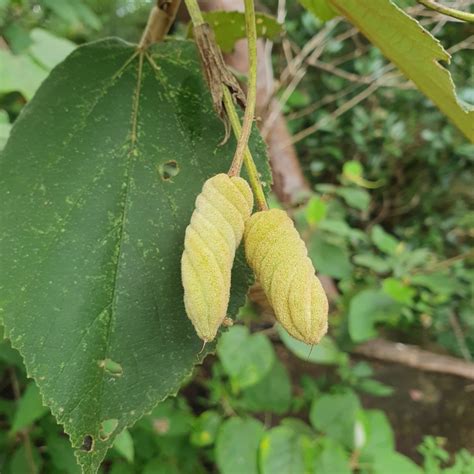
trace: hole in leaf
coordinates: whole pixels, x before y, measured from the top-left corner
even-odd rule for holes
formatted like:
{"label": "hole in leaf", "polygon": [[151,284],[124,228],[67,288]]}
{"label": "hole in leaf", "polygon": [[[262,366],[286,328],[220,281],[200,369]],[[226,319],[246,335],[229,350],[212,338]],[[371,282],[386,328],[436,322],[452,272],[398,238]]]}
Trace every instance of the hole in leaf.
{"label": "hole in leaf", "polygon": [[116,419],[110,419],[103,421],[100,426],[99,435],[100,439],[104,441],[110,438],[110,437],[117,427],[118,425],[118,420]]}
{"label": "hole in leaf", "polygon": [[103,368],[112,375],[117,377],[122,375],[123,373],[123,369],[121,365],[111,359],[104,359],[99,362],[99,367]]}
{"label": "hole in leaf", "polygon": [[82,445],[80,449],[84,451],[89,452],[93,450],[94,441],[92,436],[90,435],[86,435],[83,440],[83,441]]}
{"label": "hole in leaf", "polygon": [[159,166],[158,170],[163,180],[167,181],[176,176],[177,176],[180,170],[178,164],[175,160],[170,160]]}

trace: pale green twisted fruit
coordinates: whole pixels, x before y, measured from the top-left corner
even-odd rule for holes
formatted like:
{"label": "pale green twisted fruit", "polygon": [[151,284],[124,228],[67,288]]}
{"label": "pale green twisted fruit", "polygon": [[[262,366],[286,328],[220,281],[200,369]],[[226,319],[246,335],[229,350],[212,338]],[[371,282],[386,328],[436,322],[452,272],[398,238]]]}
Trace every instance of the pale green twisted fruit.
{"label": "pale green twisted fruit", "polygon": [[248,183],[240,177],[230,177],[225,174],[219,174],[206,181],[201,192],[197,197],[195,208],[185,234],[184,250],[181,261],[181,272],[184,291],[184,301],[187,314],[192,322],[199,337],[206,342],[212,341],[216,336],[219,327],[226,317],[230,294],[231,274],[235,253],[242,239],[245,222],[250,216],[253,206],[253,195]]}
{"label": "pale green twisted fruit", "polygon": [[254,270],[257,279],[260,283],[274,311],[276,317],[280,324],[295,338],[309,344],[317,344],[327,331],[328,301],[319,279],[315,276],[315,270],[311,261],[308,256],[306,247],[289,216],[283,210],[273,209],[255,213],[246,221],[244,237],[246,257],[250,267]]}

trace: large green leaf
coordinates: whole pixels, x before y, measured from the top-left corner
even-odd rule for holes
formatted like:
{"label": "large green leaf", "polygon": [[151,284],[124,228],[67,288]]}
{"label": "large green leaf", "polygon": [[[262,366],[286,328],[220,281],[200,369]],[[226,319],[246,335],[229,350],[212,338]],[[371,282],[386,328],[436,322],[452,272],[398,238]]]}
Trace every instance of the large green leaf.
{"label": "large green leaf", "polygon": [[418,88],[438,106],[470,140],[474,142],[474,108],[465,103],[461,103],[456,96],[453,82],[448,70],[441,65],[440,61],[450,62],[450,55],[434,37],[415,20],[389,0],[329,0],[332,6],[360,29],[363,34],[375,45],[410,79],[416,84]]}
{"label": "large green leaf", "polygon": [[[198,359],[201,344],[184,312],[180,274],[180,258],[183,246],[184,231],[193,210],[195,198],[207,177],[228,169],[236,141],[219,146],[225,131],[215,116],[193,43],[175,40],[157,45],[146,56],[135,54],[135,46],[113,38],[81,47],[54,69],[20,117],[1,156],[0,193],[2,230],[0,252],[0,309],[8,338],[23,355],[29,375],[35,378],[45,402],[69,434],[84,472],[94,472],[117,434],[153,408],[156,403],[177,390]],[[234,315],[248,286],[248,271],[240,256],[234,270],[230,313]],[[251,146],[260,168],[268,175],[262,142],[254,135]]]}

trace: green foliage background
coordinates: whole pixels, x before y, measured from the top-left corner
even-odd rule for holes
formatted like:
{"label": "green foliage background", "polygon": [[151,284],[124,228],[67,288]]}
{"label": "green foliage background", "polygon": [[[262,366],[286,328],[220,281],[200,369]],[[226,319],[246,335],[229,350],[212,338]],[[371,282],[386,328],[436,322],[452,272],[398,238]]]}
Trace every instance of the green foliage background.
{"label": "green foliage background", "polygon": [[[197,371],[178,396],[167,400],[118,437],[102,468],[103,472],[120,473],[263,473],[288,472],[347,473],[356,468],[365,473],[395,473],[462,474],[474,471],[474,457],[459,445],[457,454],[438,437],[420,439],[418,465],[396,451],[396,437],[383,411],[364,408],[359,396],[362,392],[389,398],[396,389],[377,381],[369,364],[350,360],[353,345],[379,336],[441,349],[470,361],[474,355],[472,242],[474,223],[472,180],[474,148],[427,99],[400,79],[379,88],[337,119],[330,115],[368,86],[350,77],[377,77],[387,61],[359,35],[355,41],[337,39],[349,29],[346,23],[329,23],[326,46],[318,61],[328,64],[336,62],[343,75],[309,66],[300,85],[283,106],[293,135],[318,122],[319,131],[297,142],[297,150],[312,189],[293,214],[319,272],[334,277],[339,294],[331,317],[331,336],[311,352],[279,330],[268,335],[252,331],[267,324],[250,304],[241,311],[241,322],[221,337],[214,362]],[[150,1],[44,1],[0,0],[0,31],[7,48],[0,48],[0,149],[6,141],[12,124],[51,69],[80,43],[113,35],[136,42],[144,25]],[[68,438],[43,405],[36,385],[27,377],[21,358],[6,339],[0,346],[0,471],[12,474],[30,472],[79,473]],[[285,23],[287,38],[300,49],[326,25],[292,2]],[[474,94],[472,53],[461,48],[454,55],[450,69],[461,98],[471,102]],[[332,378],[294,374],[281,357],[283,351],[330,369]],[[446,48],[457,47],[468,35],[468,26],[449,22],[441,28],[429,24]],[[273,59],[276,74],[286,65],[281,46],[275,45]],[[187,35],[184,25],[177,25],[176,34]],[[276,4],[267,2],[268,9],[275,12]],[[399,2],[405,8],[413,2]]]}

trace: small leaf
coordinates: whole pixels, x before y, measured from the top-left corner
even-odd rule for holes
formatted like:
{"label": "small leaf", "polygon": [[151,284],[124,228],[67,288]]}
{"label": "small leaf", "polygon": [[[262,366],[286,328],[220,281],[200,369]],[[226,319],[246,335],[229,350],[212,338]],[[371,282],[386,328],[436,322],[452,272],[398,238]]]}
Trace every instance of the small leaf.
{"label": "small leaf", "polygon": [[318,234],[311,239],[309,253],[317,272],[326,275],[341,279],[349,277],[352,271],[352,266],[347,248],[333,244],[325,240],[322,236]]}
{"label": "small leaf", "polygon": [[29,54],[46,69],[50,70],[62,61],[76,48],[76,44],[68,40],[55,36],[45,29],[35,28],[30,33],[32,43],[29,48]]}
{"label": "small leaf", "polygon": [[383,230],[381,226],[375,225],[372,230],[371,237],[373,242],[379,250],[389,255],[394,255],[397,251],[397,249],[400,243],[397,239],[388,233]]}
{"label": "small leaf", "polygon": [[38,473],[42,471],[41,469],[43,462],[37,448],[33,443],[28,450],[24,442],[14,453],[9,464],[9,469],[6,471],[11,474]]}
{"label": "small leaf", "polygon": [[268,431],[263,437],[260,444],[259,465],[261,474],[287,473],[290,474],[304,474],[304,457],[303,448],[300,435],[295,432],[288,426],[279,426]]}
{"label": "small leaf", "polygon": [[310,420],[312,424],[316,429],[342,443],[348,448],[352,448],[354,444],[354,434],[356,418],[357,413],[360,408],[360,403],[358,397],[351,391],[347,391],[339,394],[326,394],[319,397],[313,401],[310,411]]}
{"label": "small leaf", "polygon": [[340,351],[333,339],[327,335],[320,341],[320,343],[314,346],[309,345],[297,340],[290,335],[278,323],[277,328],[280,338],[286,347],[294,354],[298,357],[303,360],[320,364],[328,364],[328,365],[341,363],[346,357],[344,353]]}
{"label": "small leaf", "polygon": [[187,435],[191,432],[194,421],[194,417],[190,408],[184,400],[180,398],[169,398],[163,402],[158,404],[153,410],[151,415],[139,421],[140,425],[145,424],[146,428],[161,437],[175,437]]}
{"label": "small leaf", "polygon": [[[172,471],[164,471],[169,467],[163,463],[162,459],[158,458],[153,460],[145,466],[141,474],[172,474]],[[115,460],[107,474],[136,474],[134,467],[129,463],[124,461],[120,462],[121,461]],[[152,464],[151,469],[148,469],[148,465]]]}
{"label": "small leaf", "polygon": [[237,386],[243,388],[253,385],[260,381],[270,371],[275,359],[273,348],[267,337],[262,334],[258,334],[250,335],[248,329],[243,326],[234,326],[226,333],[222,335],[217,347],[217,353],[226,372]]}
{"label": "small leaf", "polygon": [[[246,38],[245,17],[244,13],[236,11],[225,11],[215,10],[208,12],[204,12],[203,15],[206,22],[210,24],[215,34],[216,41],[223,52],[227,53],[232,51],[236,42],[240,39]],[[272,16],[260,12],[256,14],[256,22],[257,36],[269,39],[274,40],[282,33],[283,29],[282,25]]]}
{"label": "small leaf", "polygon": [[20,92],[27,100],[31,99],[33,95],[47,75],[47,72],[35,62],[27,55],[15,55],[0,48],[0,95],[16,91]]}
{"label": "small leaf", "polygon": [[243,404],[246,410],[256,412],[270,412],[282,415],[289,410],[292,396],[292,385],[287,370],[279,360],[275,360],[271,370],[256,384],[243,390],[242,399]]}
{"label": "small leaf", "polygon": [[201,447],[212,445],[215,441],[218,430],[222,421],[222,419],[218,412],[210,410],[201,414],[196,420],[193,427],[190,440],[193,445]]}
{"label": "small leaf", "polygon": [[134,446],[132,437],[129,431],[125,429],[116,437],[113,446],[114,449],[130,463],[133,463],[134,459]]}
{"label": "small leaf", "polygon": [[257,458],[258,454],[258,449],[264,430],[263,424],[257,420],[249,418],[245,419],[235,417],[227,420],[221,427],[219,431],[215,449],[216,461],[220,474],[258,474]]}
{"label": "small leaf", "polygon": [[362,379],[357,385],[358,389],[375,396],[389,396],[393,394],[394,390],[393,388],[378,381],[373,379]]}
{"label": "small leaf", "polygon": [[73,474],[80,474],[80,468],[75,459],[73,450],[67,437],[56,434],[50,434],[47,439],[47,453],[52,462],[52,463],[57,470],[62,473]]}
{"label": "small leaf", "polygon": [[348,225],[344,220],[340,219],[331,219],[327,218],[319,222],[318,229],[332,234],[339,237],[356,241],[368,241],[365,233],[359,229],[353,228]]}
{"label": "small leaf", "polygon": [[348,206],[364,211],[368,209],[370,202],[370,194],[366,190],[358,188],[342,187],[337,189],[336,193],[342,197]]}
{"label": "small leaf", "polygon": [[355,178],[359,178],[363,176],[363,167],[360,161],[353,160],[349,160],[344,163],[343,168],[343,175],[349,179],[354,180]]}
{"label": "small leaf", "polygon": [[289,428],[294,432],[298,434],[306,437],[313,438],[315,433],[311,426],[310,426],[299,418],[288,417],[281,420],[280,425],[285,426]]}
{"label": "small leaf", "polygon": [[44,5],[48,7],[64,22],[72,29],[81,29],[85,25],[97,30],[101,27],[101,22],[91,8],[84,3],[73,0],[63,0],[59,2],[56,0],[43,0]]}
{"label": "small leaf", "polygon": [[380,187],[385,182],[382,180],[374,181],[369,181],[363,178],[363,169],[362,165],[359,161],[351,160],[344,163],[343,168],[343,177],[348,180],[364,188],[372,189]]}
{"label": "small leaf", "polygon": [[370,461],[381,452],[394,451],[395,447],[395,443],[393,431],[385,413],[379,410],[364,410],[364,422],[366,430],[367,438],[361,453],[362,459]]}
{"label": "small leaf", "polygon": [[394,451],[388,451],[380,450],[375,457],[372,465],[373,473],[376,474],[423,474],[424,471],[409,458],[401,454]]}
{"label": "small leaf", "polygon": [[337,11],[330,5],[330,0],[299,0],[299,3],[305,8],[322,21],[327,21],[331,19],[337,15]]}
{"label": "small leaf", "polygon": [[366,267],[376,272],[381,274],[386,273],[390,271],[391,267],[390,263],[383,258],[369,253],[364,254],[356,254],[353,258],[354,263],[360,266]]}
{"label": "small leaf", "polygon": [[405,284],[401,280],[394,278],[386,278],[383,282],[382,286],[384,292],[394,300],[400,303],[407,305],[413,305],[413,299],[416,293],[416,290]]}
{"label": "small leaf", "polygon": [[350,303],[348,319],[350,338],[355,342],[361,342],[373,338],[377,336],[377,332],[375,328],[375,324],[380,321],[388,320],[393,313],[398,313],[399,305],[391,298],[379,290],[367,289],[360,292],[351,299]]}
{"label": "small leaf", "polygon": [[311,225],[315,225],[325,218],[327,213],[327,204],[320,197],[314,196],[308,201],[305,211],[305,215],[307,223]]}
{"label": "small leaf", "polygon": [[427,288],[433,292],[447,295],[451,294],[455,292],[457,288],[456,282],[453,277],[446,273],[433,273],[424,275],[422,274],[410,276],[410,283],[414,285],[423,287]]}
{"label": "small leaf", "polygon": [[319,442],[316,451],[313,474],[351,474],[350,463],[349,457],[341,444],[332,438],[324,437]]}
{"label": "small leaf", "polygon": [[20,400],[19,399],[18,407],[15,414],[10,432],[15,433],[28,426],[49,412],[48,408],[43,405],[39,391],[35,383],[34,382],[30,382]]}
{"label": "small leaf", "polygon": [[[356,26],[375,46],[379,47],[386,57],[390,60],[410,79],[416,84],[418,88],[438,106],[470,140],[474,142],[474,110],[472,106],[461,102],[456,96],[453,82],[449,71],[441,65],[441,61],[449,62],[451,57],[438,41],[414,19],[389,0],[329,0],[332,7],[338,11]],[[397,37],[397,41],[392,40]]]}

